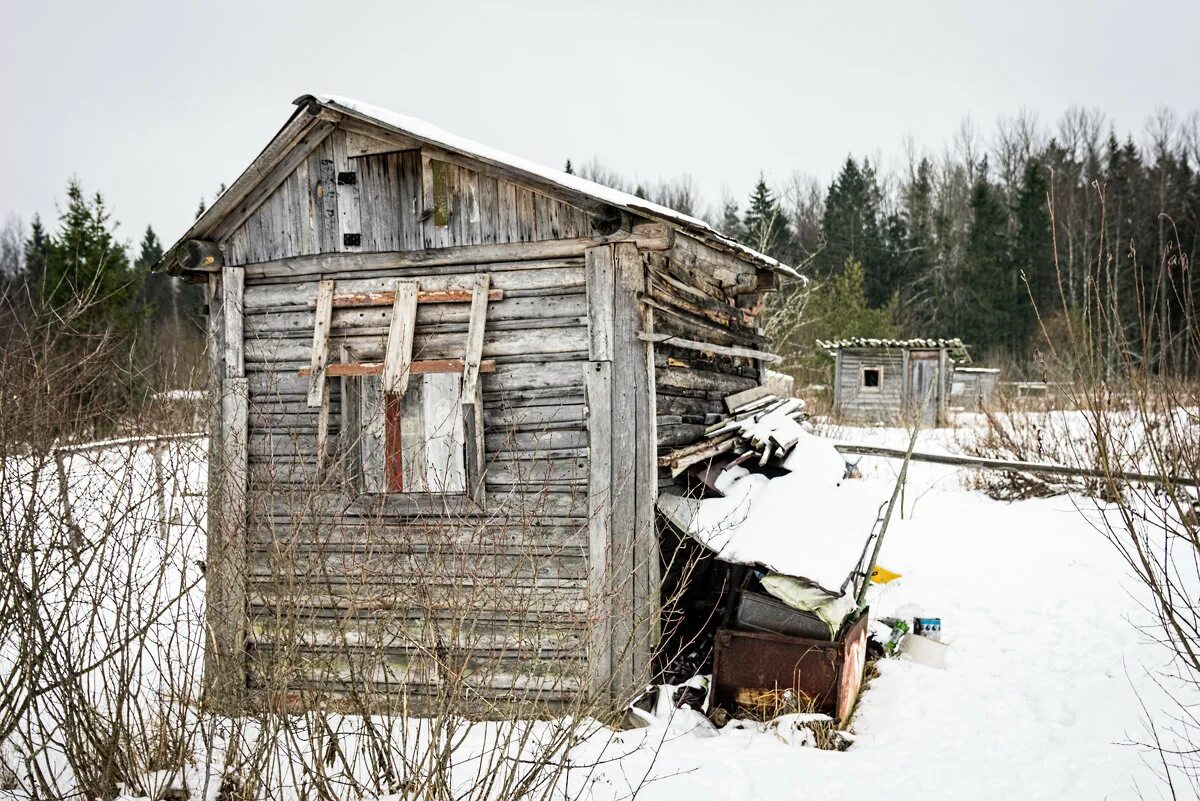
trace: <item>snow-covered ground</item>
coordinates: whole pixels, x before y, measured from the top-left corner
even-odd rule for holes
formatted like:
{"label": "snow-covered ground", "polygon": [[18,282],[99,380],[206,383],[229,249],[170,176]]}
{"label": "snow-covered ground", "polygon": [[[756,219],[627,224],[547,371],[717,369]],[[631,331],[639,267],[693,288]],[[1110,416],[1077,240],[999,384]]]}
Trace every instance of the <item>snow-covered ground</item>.
{"label": "snow-covered ground", "polygon": [[[1090,499],[1072,497],[1004,503],[966,489],[962,469],[914,463],[911,467],[903,519],[894,519],[879,562],[904,577],[877,589],[870,602],[876,619],[904,606],[941,618],[950,656],[944,671],[898,659],[883,660],[852,724],[857,740],[847,752],[822,751],[787,743],[771,729],[755,727],[688,731],[688,725],[599,733],[572,750],[572,762],[589,768],[566,778],[568,797],[623,800],[636,792],[642,799],[870,799],[1128,799],[1161,795],[1150,753],[1129,743],[1147,740],[1146,717],[1172,713],[1176,708],[1165,690],[1196,701],[1170,679],[1169,654],[1137,628],[1154,622],[1144,608],[1145,594],[1095,523],[1099,513]],[[831,432],[841,439],[904,447],[906,434],[900,430],[844,429]],[[864,457],[859,468],[885,492],[900,465],[894,461]],[[949,449],[953,433],[939,430],[923,435],[920,449]]]}
{"label": "snow-covered ground", "polygon": [[[829,799],[1126,799],[1160,796],[1151,754],[1128,743],[1148,739],[1145,710],[1170,714],[1177,709],[1159,684],[1187,693],[1168,680],[1170,654],[1137,629],[1153,622],[1142,606],[1146,598],[1116,551],[1095,526],[1098,513],[1092,500],[1072,496],[1007,503],[965,489],[962,469],[915,463],[910,468],[904,520],[893,520],[879,562],[904,577],[882,587],[872,598],[873,617],[887,615],[906,603],[942,620],[943,640],[951,645],[944,671],[899,659],[883,659],[853,722],[857,742],[842,753],[792,747],[770,731],[724,729],[717,737],[667,736],[660,731],[624,733],[622,739],[646,743],[646,749],[608,772],[613,798],[621,798],[626,784],[614,776],[662,777],[643,786],[640,799],[824,798]],[[899,430],[844,429],[833,431],[840,439],[905,447],[908,433]],[[894,478],[899,462],[865,457],[860,464],[866,478]],[[942,430],[921,435],[921,450],[946,450],[954,433]]]}

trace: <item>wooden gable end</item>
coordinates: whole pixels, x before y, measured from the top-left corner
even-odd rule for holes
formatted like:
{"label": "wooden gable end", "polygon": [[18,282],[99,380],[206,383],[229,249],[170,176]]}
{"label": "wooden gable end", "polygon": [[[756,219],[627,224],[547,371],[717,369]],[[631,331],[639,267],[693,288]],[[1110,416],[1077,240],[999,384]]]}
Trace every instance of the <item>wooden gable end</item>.
{"label": "wooden gable end", "polygon": [[240,265],[325,253],[423,250],[466,245],[515,243],[586,237],[593,235],[589,213],[570,204],[468,166],[439,159],[435,150],[405,149],[337,127],[302,159],[288,177],[225,239],[225,264]]}

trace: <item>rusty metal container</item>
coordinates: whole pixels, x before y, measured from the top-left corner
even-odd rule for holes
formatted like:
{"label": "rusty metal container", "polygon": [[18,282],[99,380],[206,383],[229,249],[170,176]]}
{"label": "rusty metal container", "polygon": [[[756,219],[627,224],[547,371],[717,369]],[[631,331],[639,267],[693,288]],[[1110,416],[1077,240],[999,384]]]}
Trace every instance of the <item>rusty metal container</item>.
{"label": "rusty metal container", "polygon": [[716,636],[713,675],[713,697],[716,704],[737,714],[739,707],[746,708],[748,699],[769,696],[789,689],[799,696],[811,699],[815,709],[829,714],[843,725],[848,719],[861,688],[865,664],[868,615],[866,611],[833,641],[802,638],[769,633],[719,629]]}

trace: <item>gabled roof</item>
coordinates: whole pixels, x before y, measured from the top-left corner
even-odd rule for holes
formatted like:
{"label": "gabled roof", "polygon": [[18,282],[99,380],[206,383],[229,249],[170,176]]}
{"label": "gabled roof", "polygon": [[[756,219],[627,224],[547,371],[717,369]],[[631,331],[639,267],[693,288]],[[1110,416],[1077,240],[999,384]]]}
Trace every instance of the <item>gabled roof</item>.
{"label": "gabled roof", "polygon": [[381,128],[389,133],[475,160],[525,180],[531,187],[556,191],[570,198],[613,207],[637,216],[671,225],[718,249],[731,253],[758,266],[801,279],[795,270],[771,257],[743,245],[717,231],[701,220],[627,193],[501,151],[448,132],[423,121],[352,99],[333,95],[304,95],[294,101],[297,110],[259,156],[193,225],[167,253],[156,269],[172,270],[174,248],[188,240],[209,238],[218,225],[250,197],[256,185],[265,179],[268,170],[282,159],[299,138],[297,131],[306,130],[304,114],[314,121],[320,116],[349,118]]}
{"label": "gabled roof", "polygon": [[858,337],[829,341],[817,340],[817,346],[831,353],[844,349],[947,349],[951,358],[964,363],[970,363],[970,357],[965,345],[960,338],[942,339],[888,339]]}

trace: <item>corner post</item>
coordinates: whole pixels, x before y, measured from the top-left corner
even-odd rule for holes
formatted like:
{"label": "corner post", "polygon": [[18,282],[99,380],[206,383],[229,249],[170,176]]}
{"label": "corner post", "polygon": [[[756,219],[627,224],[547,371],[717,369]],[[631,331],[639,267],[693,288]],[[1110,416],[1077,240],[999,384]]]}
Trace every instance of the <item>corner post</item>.
{"label": "corner post", "polygon": [[209,277],[208,353],[210,373],[209,385],[211,409],[209,459],[209,500],[206,581],[206,642],[205,683],[208,703],[216,709],[233,713],[242,703],[246,687],[245,649],[247,628],[245,548],[247,520],[248,470],[248,383],[244,371],[244,332],[243,323],[244,267],[230,267]]}

